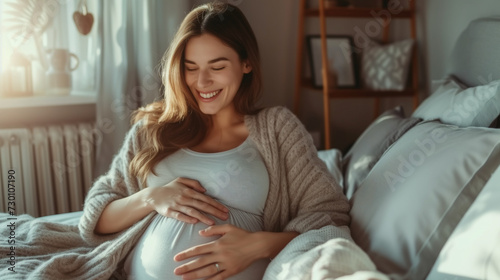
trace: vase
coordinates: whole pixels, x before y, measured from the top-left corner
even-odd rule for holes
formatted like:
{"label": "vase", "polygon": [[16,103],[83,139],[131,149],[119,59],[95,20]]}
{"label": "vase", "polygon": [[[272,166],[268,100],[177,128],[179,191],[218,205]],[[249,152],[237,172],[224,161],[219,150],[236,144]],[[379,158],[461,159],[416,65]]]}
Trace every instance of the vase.
{"label": "vase", "polygon": [[[79,63],[79,59],[75,54],[71,53],[66,49],[52,49],[47,51],[48,55],[48,69],[46,73],[47,83],[47,89],[49,94],[58,94],[56,95],[69,94],[71,91],[72,86],[71,75],[71,71],[74,71],[78,67]],[[71,65],[71,61],[73,58],[75,62],[73,68]]]}

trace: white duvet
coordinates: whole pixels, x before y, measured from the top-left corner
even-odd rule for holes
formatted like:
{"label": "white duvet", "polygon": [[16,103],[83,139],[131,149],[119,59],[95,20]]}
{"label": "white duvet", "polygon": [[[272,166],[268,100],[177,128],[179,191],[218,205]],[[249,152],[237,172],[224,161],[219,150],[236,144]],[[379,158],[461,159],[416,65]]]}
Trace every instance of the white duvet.
{"label": "white duvet", "polygon": [[389,280],[388,277],[378,272],[375,266],[366,253],[364,252],[352,241],[348,227],[327,226],[320,229],[309,231],[300,235],[289,243],[269,265],[264,276],[263,280],[302,280],[306,279],[317,280],[328,280],[332,279],[345,280]]}

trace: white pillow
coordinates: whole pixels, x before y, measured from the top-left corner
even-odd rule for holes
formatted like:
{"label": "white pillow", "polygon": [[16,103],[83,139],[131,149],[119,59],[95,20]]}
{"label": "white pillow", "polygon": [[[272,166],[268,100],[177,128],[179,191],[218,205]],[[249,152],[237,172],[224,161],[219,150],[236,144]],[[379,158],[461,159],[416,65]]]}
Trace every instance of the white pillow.
{"label": "white pillow", "polygon": [[480,279],[500,279],[500,209],[500,187],[500,167],[498,167],[481,192],[463,217],[442,249],[430,273],[426,279],[430,280],[453,279],[461,280]]}
{"label": "white pillow", "polygon": [[408,39],[403,41],[398,42],[387,45],[379,45],[373,42],[369,46],[365,48],[362,58],[362,74],[364,83],[366,87],[376,90],[402,90],[406,87],[413,44],[414,43],[413,39]]}
{"label": "white pillow", "polygon": [[451,77],[441,81],[435,82],[433,86],[437,86],[435,92],[425,100],[415,111],[412,116],[426,120],[433,120],[438,119],[444,123],[451,124],[463,127],[470,126],[486,127],[490,126],[500,113],[500,80],[496,80],[484,85],[474,87],[466,88],[460,83]]}
{"label": "white pillow", "polygon": [[331,149],[329,150],[322,150],[318,151],[318,157],[323,161],[324,161],[330,174],[334,177],[337,182],[341,187],[343,189],[344,182],[343,181],[343,176],[341,168],[342,164],[342,154],[340,150],[336,149]]}

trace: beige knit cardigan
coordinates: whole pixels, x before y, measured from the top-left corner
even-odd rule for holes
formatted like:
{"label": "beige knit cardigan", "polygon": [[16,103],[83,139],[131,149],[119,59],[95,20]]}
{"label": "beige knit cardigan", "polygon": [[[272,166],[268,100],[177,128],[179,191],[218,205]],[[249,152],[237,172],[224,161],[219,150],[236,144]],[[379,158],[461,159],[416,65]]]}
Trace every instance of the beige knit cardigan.
{"label": "beige knit cardigan", "polygon": [[[15,273],[8,270],[9,265],[3,260],[0,264],[0,279],[98,279],[121,278],[123,260],[145,230],[156,213],[152,213],[126,230],[115,234],[103,236],[94,234],[96,223],[103,210],[110,202],[130,195],[140,190],[141,186],[137,178],[130,175],[128,171],[129,164],[142,145],[136,134],[139,124],[135,124],[128,132],[121,149],[114,159],[109,171],[95,182],[86,198],[83,215],[78,226],[73,226],[46,222],[24,215],[18,217],[16,232],[16,260]],[[274,107],[263,110],[256,115],[245,116],[245,123],[250,133],[249,137],[256,143],[266,165],[270,178],[270,187],[264,210],[264,227],[266,231],[296,231],[300,233],[328,225],[349,225],[349,205],[339,186],[328,172],[325,165],[318,157],[310,136],[297,118],[288,109],[281,107]],[[0,245],[2,257],[9,252],[9,245],[3,241]],[[6,227],[1,227],[0,232],[4,237],[7,233]],[[6,221],[7,216],[1,214],[0,221]]]}

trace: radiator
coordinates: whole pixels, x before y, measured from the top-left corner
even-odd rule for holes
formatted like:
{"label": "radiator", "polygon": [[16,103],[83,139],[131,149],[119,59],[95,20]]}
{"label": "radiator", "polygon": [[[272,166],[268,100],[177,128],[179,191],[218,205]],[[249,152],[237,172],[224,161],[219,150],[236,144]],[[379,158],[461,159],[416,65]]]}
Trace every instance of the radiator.
{"label": "radiator", "polygon": [[93,171],[95,159],[95,144],[94,125],[89,123],[54,125],[30,128],[0,129],[0,210],[5,213],[14,210],[14,215],[29,214],[36,217],[82,210],[84,198],[94,180]]}

